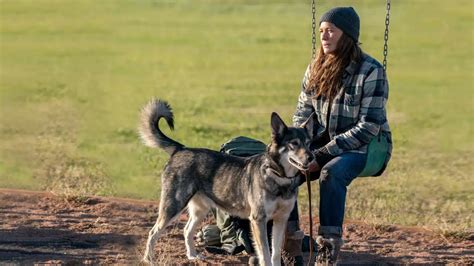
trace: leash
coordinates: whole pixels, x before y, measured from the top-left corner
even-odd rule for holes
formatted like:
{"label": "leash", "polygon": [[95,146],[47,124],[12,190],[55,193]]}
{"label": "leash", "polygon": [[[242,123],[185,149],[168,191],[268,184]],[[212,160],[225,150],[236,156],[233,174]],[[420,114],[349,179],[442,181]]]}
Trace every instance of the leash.
{"label": "leash", "polygon": [[310,252],[308,262],[308,266],[311,265],[312,258],[313,254],[313,229],[312,214],[311,195],[311,187],[310,174],[308,170],[307,169],[304,173],[306,180],[308,193],[309,209],[309,216],[310,236],[310,244],[309,242]]}

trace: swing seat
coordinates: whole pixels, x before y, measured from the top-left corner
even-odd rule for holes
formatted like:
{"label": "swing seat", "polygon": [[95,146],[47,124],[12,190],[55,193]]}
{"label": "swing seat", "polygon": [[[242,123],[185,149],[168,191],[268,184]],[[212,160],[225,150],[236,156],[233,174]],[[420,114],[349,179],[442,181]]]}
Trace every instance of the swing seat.
{"label": "swing seat", "polygon": [[367,151],[367,160],[364,168],[358,176],[361,177],[374,176],[380,176],[385,168],[385,163],[388,155],[389,145],[388,141],[388,137],[385,133],[381,133],[376,137],[369,143]]}

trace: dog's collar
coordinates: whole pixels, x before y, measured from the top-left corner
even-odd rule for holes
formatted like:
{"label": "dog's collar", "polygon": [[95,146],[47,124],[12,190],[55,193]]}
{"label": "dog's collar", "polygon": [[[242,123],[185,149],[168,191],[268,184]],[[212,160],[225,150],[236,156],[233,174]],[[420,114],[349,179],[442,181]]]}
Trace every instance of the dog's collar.
{"label": "dog's collar", "polygon": [[265,190],[269,191],[271,195],[284,198],[284,199],[288,199],[294,196],[300,184],[300,177],[298,173],[292,177],[288,177],[283,174],[270,166],[268,161],[262,165],[261,171],[264,177]]}
{"label": "dog's collar", "polygon": [[275,175],[280,178],[291,179],[295,178],[299,175],[298,172],[295,176],[289,177],[287,177],[282,166],[281,166],[273,160],[267,155],[266,161],[264,164],[264,168],[268,169],[270,171]]}
{"label": "dog's collar", "polygon": [[265,163],[266,167],[267,168],[273,172],[276,176],[286,178],[285,173],[283,167],[276,162],[267,152],[265,158],[266,159]]}
{"label": "dog's collar", "polygon": [[274,169],[269,166],[267,166],[268,171],[269,170],[277,176],[277,177],[291,179],[296,178],[299,174],[298,172],[295,176],[291,177],[287,177],[284,173],[283,175],[278,171]]}

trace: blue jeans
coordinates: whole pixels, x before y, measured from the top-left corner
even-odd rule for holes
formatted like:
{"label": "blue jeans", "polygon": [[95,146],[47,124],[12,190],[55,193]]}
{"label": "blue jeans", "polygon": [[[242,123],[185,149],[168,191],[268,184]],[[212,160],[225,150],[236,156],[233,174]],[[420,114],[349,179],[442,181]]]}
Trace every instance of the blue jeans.
{"label": "blue jeans", "polygon": [[[320,205],[319,212],[320,226],[318,232],[319,235],[331,235],[342,236],[342,227],[344,216],[347,187],[361,172],[365,166],[367,155],[359,153],[347,152],[349,153],[344,153],[328,162],[321,170],[319,177],[320,191]],[[298,219],[298,215],[297,204],[290,215],[289,222]]]}

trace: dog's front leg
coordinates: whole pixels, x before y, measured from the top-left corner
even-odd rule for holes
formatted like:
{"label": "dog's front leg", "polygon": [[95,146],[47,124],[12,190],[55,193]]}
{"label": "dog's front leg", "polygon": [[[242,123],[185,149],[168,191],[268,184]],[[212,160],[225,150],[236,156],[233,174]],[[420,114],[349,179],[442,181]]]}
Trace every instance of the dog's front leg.
{"label": "dog's front leg", "polygon": [[255,247],[259,261],[259,265],[270,265],[270,256],[269,245],[268,241],[267,234],[266,218],[262,215],[260,216],[256,215],[252,215],[250,220],[251,222],[251,227],[254,238]]}
{"label": "dog's front leg", "polygon": [[272,235],[272,265],[277,265],[277,266],[281,265],[281,249],[284,238],[284,236],[286,229],[287,220],[287,216],[283,217],[282,219],[282,217],[274,218],[273,222]]}

